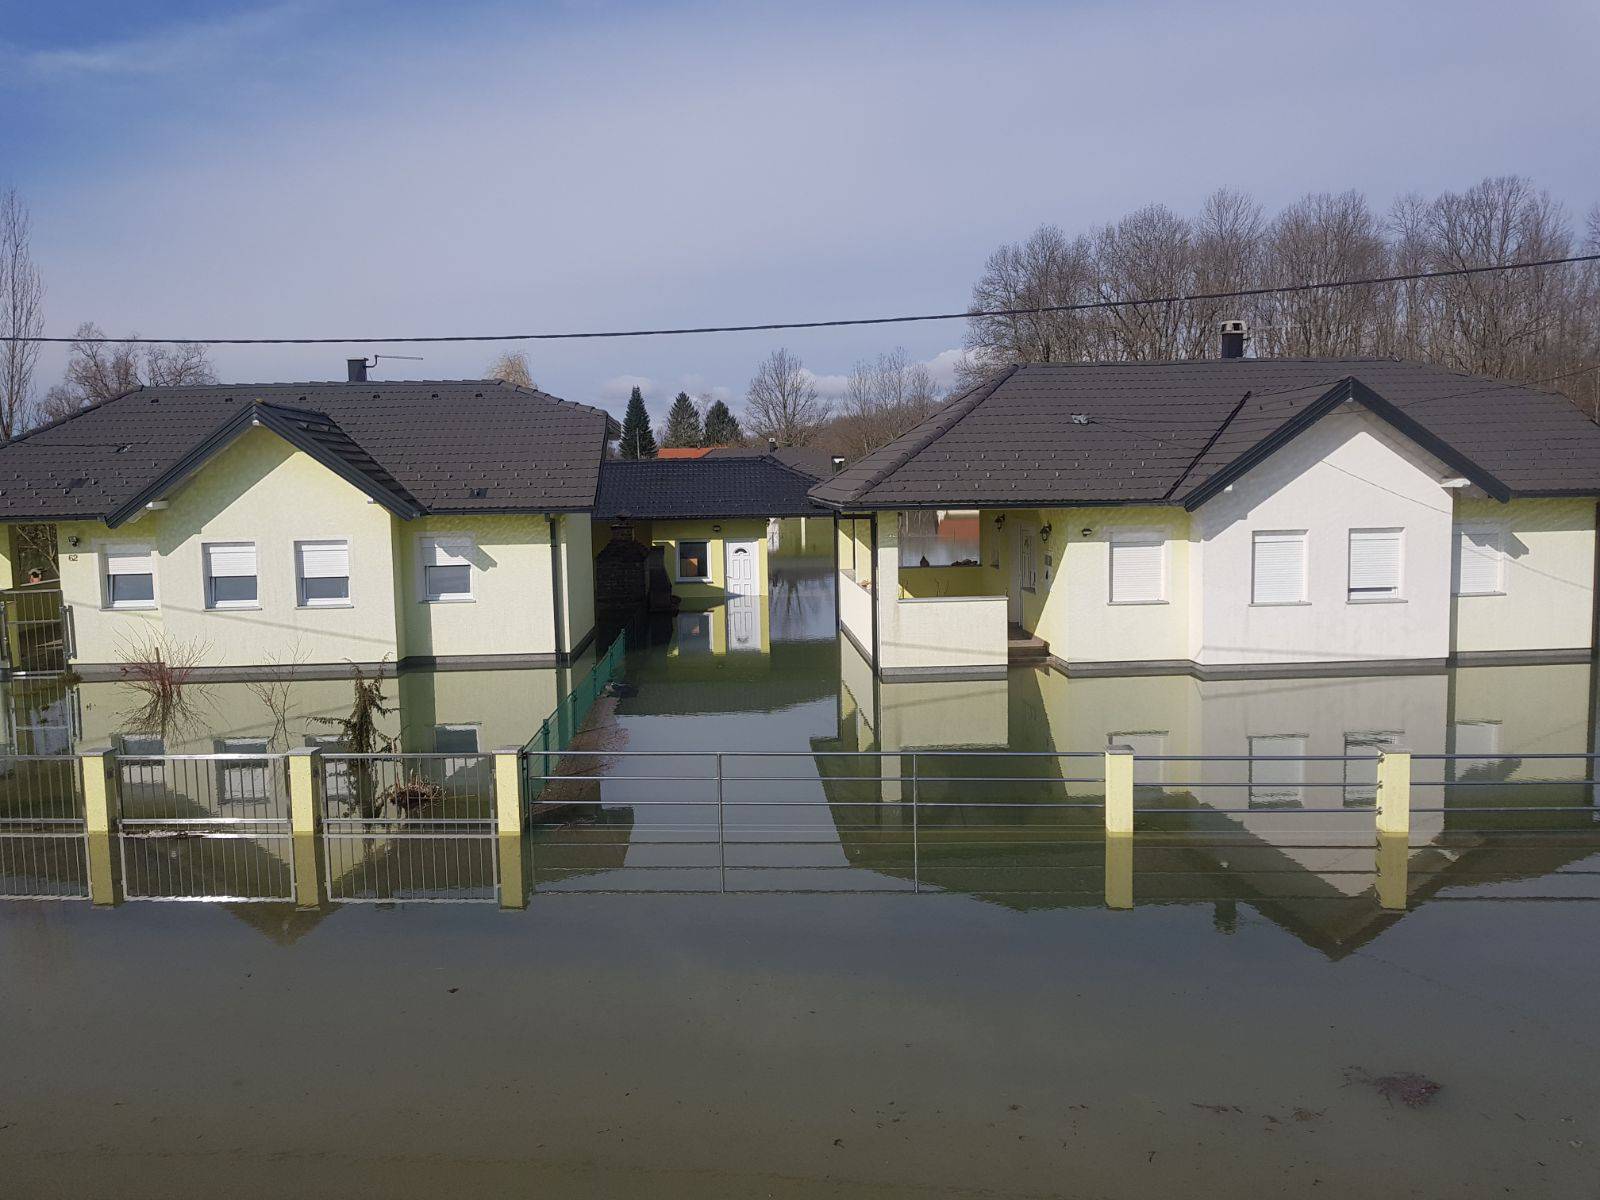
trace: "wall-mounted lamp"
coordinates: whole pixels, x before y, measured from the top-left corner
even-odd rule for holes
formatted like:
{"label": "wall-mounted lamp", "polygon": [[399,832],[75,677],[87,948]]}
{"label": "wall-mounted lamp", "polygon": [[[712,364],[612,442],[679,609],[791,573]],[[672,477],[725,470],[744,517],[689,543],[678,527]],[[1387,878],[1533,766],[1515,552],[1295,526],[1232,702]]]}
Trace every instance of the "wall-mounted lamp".
{"label": "wall-mounted lamp", "polygon": [[718,524],[714,524],[710,527],[713,533],[719,533],[722,531],[722,527]]}
{"label": "wall-mounted lamp", "polygon": [[69,535],[66,540],[70,547],[76,547],[81,543],[81,538],[77,535]]}
{"label": "wall-mounted lamp", "polygon": [[1087,538],[1092,535],[1092,528],[1088,527],[1083,527],[1080,532],[1082,537]]}
{"label": "wall-mounted lamp", "polygon": [[1005,514],[1001,514],[996,516],[994,520],[994,525],[997,530],[1003,528],[1005,521]]}
{"label": "wall-mounted lamp", "polygon": [[1047,543],[1054,526],[1050,524],[1045,524],[1040,530],[1040,538],[1042,543]]}

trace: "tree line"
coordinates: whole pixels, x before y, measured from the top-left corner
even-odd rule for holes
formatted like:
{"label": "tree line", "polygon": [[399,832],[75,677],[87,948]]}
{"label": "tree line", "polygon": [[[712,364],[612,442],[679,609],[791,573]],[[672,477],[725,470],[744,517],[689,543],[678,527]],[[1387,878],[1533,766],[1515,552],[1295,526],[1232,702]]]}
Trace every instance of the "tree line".
{"label": "tree line", "polygon": [[[1195,216],[1183,216],[1160,204],[1146,206],[1100,228],[1070,235],[1052,224],[993,252],[972,292],[972,312],[1201,294],[1552,259],[1600,251],[1600,204],[1591,211],[1583,228],[1575,228],[1560,204],[1525,177],[1500,175],[1460,192],[1404,196],[1381,216],[1360,191],[1309,194],[1271,215],[1245,193],[1225,189],[1212,193]],[[1215,358],[1220,321],[1246,320],[1256,357],[1398,357],[1515,381],[1546,383],[1600,420],[1600,263],[1581,264],[1263,296],[1057,313],[970,317],[963,381],[972,383],[1014,363]]]}

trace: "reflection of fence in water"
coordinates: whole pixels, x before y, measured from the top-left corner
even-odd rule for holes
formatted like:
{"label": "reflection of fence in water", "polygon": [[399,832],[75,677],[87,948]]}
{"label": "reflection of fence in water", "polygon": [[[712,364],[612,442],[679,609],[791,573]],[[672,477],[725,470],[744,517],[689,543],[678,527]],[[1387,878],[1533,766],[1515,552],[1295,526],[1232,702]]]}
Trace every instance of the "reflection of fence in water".
{"label": "reflection of fence in water", "polygon": [[81,899],[89,896],[85,838],[80,822],[18,823],[0,824],[0,899]]}

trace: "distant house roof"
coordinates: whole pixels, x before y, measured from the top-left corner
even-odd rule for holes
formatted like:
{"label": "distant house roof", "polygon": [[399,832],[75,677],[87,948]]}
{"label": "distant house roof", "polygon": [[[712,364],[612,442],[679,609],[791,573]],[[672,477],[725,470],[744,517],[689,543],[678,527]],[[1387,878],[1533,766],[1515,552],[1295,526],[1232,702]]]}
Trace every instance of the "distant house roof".
{"label": "distant house roof", "polygon": [[603,464],[596,514],[600,519],[704,519],[822,515],[828,511],[807,498],[816,477],[792,468],[771,454],[711,456],[693,459],[609,460]]}
{"label": "distant house roof", "polygon": [[602,411],[494,380],[319,383],[139,388],[31,432],[0,449],[0,521],[105,519],[114,525],[185,478],[254,423],[270,428],[400,514],[587,511],[593,506],[606,439],[617,434],[615,421]]}
{"label": "distant house roof", "polygon": [[669,460],[684,459],[754,457],[771,456],[784,464],[820,479],[832,473],[832,457],[825,452],[807,447],[777,447],[768,449],[759,447],[717,446],[718,447],[662,448],[656,458]]}
{"label": "distant house roof", "polygon": [[1536,389],[1410,362],[1369,359],[1230,359],[1172,363],[1050,364],[1018,366],[952,400],[921,425],[814,487],[811,497],[834,508],[880,509],[905,507],[1163,503],[1197,506],[1335,408],[1350,402],[1365,407],[1494,497],[1600,494],[1600,429],[1565,398]]}

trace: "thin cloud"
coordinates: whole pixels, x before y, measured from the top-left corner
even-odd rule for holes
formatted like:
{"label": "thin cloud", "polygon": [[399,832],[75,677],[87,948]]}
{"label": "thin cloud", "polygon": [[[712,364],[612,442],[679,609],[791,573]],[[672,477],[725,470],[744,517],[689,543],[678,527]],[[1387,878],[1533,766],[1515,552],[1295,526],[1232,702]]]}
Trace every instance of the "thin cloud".
{"label": "thin cloud", "polygon": [[17,70],[42,78],[82,75],[108,75],[123,74],[158,75],[202,64],[215,67],[219,58],[230,56],[250,45],[279,38],[313,9],[308,3],[286,3],[227,17],[176,25],[146,36],[82,46],[28,51],[9,50],[0,61],[8,61]]}

